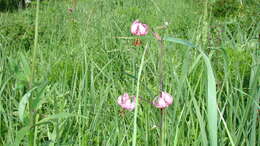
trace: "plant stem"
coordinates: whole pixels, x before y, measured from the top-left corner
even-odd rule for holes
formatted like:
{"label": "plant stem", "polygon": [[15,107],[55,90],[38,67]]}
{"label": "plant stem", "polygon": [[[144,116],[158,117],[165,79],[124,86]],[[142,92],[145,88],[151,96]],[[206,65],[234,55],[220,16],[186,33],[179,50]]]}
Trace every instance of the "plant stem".
{"label": "plant stem", "polygon": [[[32,60],[31,71],[32,69],[31,76],[29,83],[29,89],[31,89],[33,85],[35,73],[35,66],[36,54],[38,46],[38,26],[39,10],[39,0],[37,0],[36,14],[35,23],[35,29],[34,44]],[[30,146],[34,146],[35,136],[35,125],[34,127],[36,120],[35,122],[36,115],[35,111],[34,111],[32,103],[33,103],[32,97],[31,99],[30,97],[29,104],[30,120],[30,124],[29,122],[31,129],[30,127],[29,138],[29,144]]]}
{"label": "plant stem", "polygon": [[164,118],[165,114],[164,113],[164,109],[160,109],[161,111],[161,115],[160,119],[161,117],[160,122],[160,146],[164,146]]}
{"label": "plant stem", "polygon": [[161,38],[160,40],[158,40],[160,48],[159,46],[159,64],[158,62],[159,67],[158,65],[159,71],[159,81],[160,79],[159,84],[159,88],[160,92],[163,91],[164,85],[163,81],[164,79],[164,66],[163,61],[164,55],[164,51],[163,46],[164,48],[163,41]]}
{"label": "plant stem", "polygon": [[[163,40],[158,33],[154,32],[156,33],[153,33],[154,37],[158,40],[159,44],[159,56],[158,61],[159,77],[159,89],[160,95],[163,90],[164,88],[164,82],[163,84],[164,76],[164,61],[163,63],[164,55],[164,49]],[[159,109],[161,110],[160,125],[160,146],[164,146],[164,115],[165,117],[164,113],[164,109]]]}
{"label": "plant stem", "polygon": [[209,24],[208,20],[209,22],[208,17],[209,17],[208,14],[208,8],[209,10],[208,5],[208,0],[205,0],[204,5],[204,13],[203,20],[202,35],[202,47],[207,48],[208,38],[208,24],[209,26],[208,22]]}
{"label": "plant stem", "polygon": [[32,75],[30,79],[29,86],[31,88],[32,88],[33,80],[34,82],[35,70],[36,55],[38,46],[38,26],[39,10],[39,0],[37,0],[36,14],[35,23],[35,28],[34,43],[33,53],[32,56],[33,54],[32,59],[32,63],[31,67],[32,71]]}

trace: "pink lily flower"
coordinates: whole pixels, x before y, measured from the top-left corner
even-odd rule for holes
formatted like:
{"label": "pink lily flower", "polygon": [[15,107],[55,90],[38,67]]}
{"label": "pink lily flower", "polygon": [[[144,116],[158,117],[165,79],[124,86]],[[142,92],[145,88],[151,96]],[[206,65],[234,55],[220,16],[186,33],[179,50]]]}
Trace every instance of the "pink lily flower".
{"label": "pink lily flower", "polygon": [[[136,104],[136,98],[135,96],[131,96],[131,97],[127,94],[129,93],[124,93],[123,95],[119,96],[117,102],[123,109],[130,110],[130,111],[134,109]],[[133,99],[133,101],[130,100]]]}
{"label": "pink lily flower", "polygon": [[139,20],[136,20],[132,23],[131,28],[131,32],[133,35],[142,36],[146,35],[148,32],[148,25],[146,24],[141,23]]}
{"label": "pink lily flower", "polygon": [[173,103],[173,97],[169,94],[166,92],[161,92],[160,96],[158,96],[154,99],[153,104],[156,108],[164,109],[165,108],[169,106]]}

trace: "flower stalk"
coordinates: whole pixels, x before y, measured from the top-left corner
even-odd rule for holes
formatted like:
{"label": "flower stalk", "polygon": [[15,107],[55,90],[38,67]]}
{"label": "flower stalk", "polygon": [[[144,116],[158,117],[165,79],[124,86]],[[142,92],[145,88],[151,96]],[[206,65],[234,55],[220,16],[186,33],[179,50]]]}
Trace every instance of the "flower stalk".
{"label": "flower stalk", "polygon": [[158,60],[158,64],[159,76],[158,74],[159,80],[159,92],[163,91],[164,85],[163,81],[164,79],[164,71],[163,73],[164,67],[163,61],[164,55],[164,51],[163,47],[164,49],[163,41],[161,37],[157,32],[153,32],[153,35],[157,40],[159,44],[159,53]]}
{"label": "flower stalk", "polygon": [[[159,142],[160,146],[164,146],[165,144],[165,121],[166,114],[164,109],[170,106],[173,102],[173,97],[168,93],[164,91],[164,56],[165,52],[164,47],[163,40],[159,34],[153,31],[153,35],[157,40],[159,44],[158,55],[158,69],[159,95],[151,102],[147,101],[146,99],[139,96],[140,80],[142,70],[144,63],[144,59],[145,53],[147,49],[147,44],[145,47],[141,62],[141,63],[138,74],[137,83],[137,87],[136,96],[130,96],[126,93],[118,97],[118,102],[117,102],[123,109],[124,110],[131,110],[135,109],[134,114],[134,127],[132,141],[132,145],[134,146],[136,145],[137,127],[137,120],[139,99],[147,102],[160,109],[160,137]],[[143,36],[147,34],[148,32],[148,25],[142,23],[138,20],[136,20],[132,23],[131,28],[131,33],[134,35],[139,36]],[[141,42],[139,38],[137,38],[134,43],[135,46],[140,46]],[[131,102],[131,98],[133,99]]]}
{"label": "flower stalk", "polygon": [[159,54],[158,59],[159,79],[159,89],[160,97],[156,97],[158,98],[154,101],[154,105],[158,108],[160,108],[160,115],[161,113],[160,120],[160,145],[163,146],[164,146],[164,118],[165,114],[164,112],[164,108],[168,106],[164,99],[163,98],[164,84],[163,79],[164,81],[164,66],[163,62],[164,54],[164,49],[163,41],[161,37],[158,33],[154,32],[153,34],[154,36],[157,40],[159,44]]}
{"label": "flower stalk", "polygon": [[[34,45],[32,59],[32,63],[31,68],[32,72],[31,77],[29,83],[29,89],[32,89],[34,80],[35,73],[36,71],[35,67],[36,57],[38,46],[38,30],[39,8],[39,0],[37,0],[36,13],[35,24],[35,28]],[[29,100],[29,107],[30,117],[29,121],[30,127],[28,139],[29,141],[29,146],[34,146],[35,144],[35,129],[36,129],[34,125],[35,125],[36,121],[36,112],[33,108],[33,101],[31,97]]]}
{"label": "flower stalk", "polygon": [[160,122],[160,146],[164,146],[164,125],[165,111],[164,109],[160,109],[161,115],[160,119],[161,117]]}
{"label": "flower stalk", "polygon": [[[159,62],[158,66],[159,72],[159,85],[160,95],[163,90],[164,88],[164,81],[163,83],[164,77],[164,66],[163,61],[164,55],[164,51],[163,46],[164,48],[163,41],[159,35],[157,33],[156,38],[158,39],[159,45],[159,60],[158,60]],[[161,111],[160,128],[160,145],[163,146],[164,146],[164,118],[165,114],[164,113],[164,109],[162,108],[160,109]]]}

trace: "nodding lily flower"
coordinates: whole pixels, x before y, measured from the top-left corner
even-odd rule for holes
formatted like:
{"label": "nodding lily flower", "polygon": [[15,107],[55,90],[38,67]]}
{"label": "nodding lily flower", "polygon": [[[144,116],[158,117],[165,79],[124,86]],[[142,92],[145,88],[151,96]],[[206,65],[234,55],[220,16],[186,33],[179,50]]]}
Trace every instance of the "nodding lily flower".
{"label": "nodding lily flower", "polygon": [[148,25],[146,24],[141,23],[139,20],[136,20],[132,23],[131,28],[131,32],[133,35],[142,36],[146,35],[148,32]]}
{"label": "nodding lily flower", "polygon": [[169,94],[166,92],[161,92],[160,96],[158,96],[154,99],[153,104],[156,108],[164,109],[165,108],[169,106],[173,103],[173,97]]}
{"label": "nodding lily flower", "polygon": [[[129,110],[133,110],[135,108],[136,102],[136,98],[135,96],[131,96],[131,97],[127,94],[129,93],[124,93],[124,94],[118,97],[117,103],[124,109]],[[132,98],[132,102],[131,100]]]}

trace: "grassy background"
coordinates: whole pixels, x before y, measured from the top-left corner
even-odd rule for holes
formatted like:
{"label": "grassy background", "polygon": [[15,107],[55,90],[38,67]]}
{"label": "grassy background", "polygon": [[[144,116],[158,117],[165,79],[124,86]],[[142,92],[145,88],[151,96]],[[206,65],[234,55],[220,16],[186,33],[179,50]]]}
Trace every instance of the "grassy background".
{"label": "grassy background", "polygon": [[[209,56],[216,80],[217,98],[217,103],[221,114],[218,113],[218,137],[217,141],[219,145],[260,145],[259,111],[260,81],[260,52],[259,43],[260,23],[260,3],[254,0],[241,3],[233,0],[225,1],[208,2],[208,17],[204,18],[204,1],[198,0],[163,0],[159,2],[154,0],[134,0],[130,1],[118,0],[88,0],[79,1],[76,10],[70,14],[67,9],[72,5],[70,1],[44,1],[40,3],[39,24],[39,36],[35,75],[33,87],[36,87],[31,98],[41,97],[41,101],[38,105],[36,118],[38,122],[46,122],[37,126],[37,135],[36,144],[41,145],[126,145],[132,144],[133,121],[134,113],[130,112],[121,113],[120,108],[116,103],[117,97],[125,92],[135,95],[136,89],[136,80],[131,75],[136,78],[145,44],[149,44],[145,58],[145,62],[141,78],[140,95],[148,100],[152,100],[158,93],[159,82],[158,75],[158,45],[151,33],[146,37],[142,38],[143,46],[139,47],[132,46],[134,39],[122,39],[117,37],[132,37],[129,30],[133,20],[138,19],[154,28],[169,21],[169,28],[157,31],[162,35],[185,39],[197,45],[203,44],[203,51]],[[32,59],[35,18],[35,2],[27,9],[0,13],[0,117],[0,145],[20,144],[27,145],[28,141],[26,137],[28,131],[27,127],[30,117],[28,105],[25,109],[23,122],[19,118],[19,104],[24,96],[30,89],[29,84],[32,73],[30,66]],[[174,96],[174,104],[166,110],[166,145],[206,145],[210,143],[207,116],[207,69],[198,51],[179,44],[165,42],[166,51],[165,64],[165,90]],[[141,102],[137,122],[137,145],[157,145],[159,137],[159,110],[144,102]]]}

